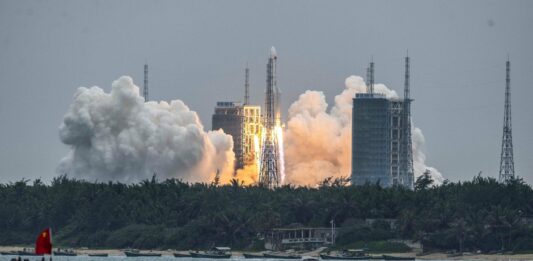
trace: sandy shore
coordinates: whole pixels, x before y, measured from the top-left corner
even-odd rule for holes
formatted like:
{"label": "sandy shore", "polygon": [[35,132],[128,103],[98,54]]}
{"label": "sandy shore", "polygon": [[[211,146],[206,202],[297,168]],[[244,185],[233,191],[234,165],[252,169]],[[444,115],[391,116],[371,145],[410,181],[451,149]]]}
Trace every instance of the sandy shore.
{"label": "sandy shore", "polygon": [[[472,254],[468,254],[463,256],[449,257],[444,253],[432,253],[432,254],[421,256],[416,256],[416,259],[423,260],[503,260],[533,260],[533,254],[498,255]],[[78,248],[74,249],[79,255],[83,255],[105,253],[109,254],[111,256],[124,256],[123,250],[117,249],[97,249]],[[179,251],[169,249],[167,250],[152,250],[152,252],[161,254],[164,256],[172,256],[174,252],[187,253],[187,250]],[[21,246],[0,246],[0,252],[21,251],[25,247]],[[408,253],[384,253],[388,255],[401,256],[415,256],[416,252],[412,252]],[[303,256],[318,256],[317,250],[300,254]],[[242,256],[242,251],[233,251],[233,256]],[[370,254],[378,256],[381,254],[375,253]],[[31,249],[33,247],[27,246]]]}

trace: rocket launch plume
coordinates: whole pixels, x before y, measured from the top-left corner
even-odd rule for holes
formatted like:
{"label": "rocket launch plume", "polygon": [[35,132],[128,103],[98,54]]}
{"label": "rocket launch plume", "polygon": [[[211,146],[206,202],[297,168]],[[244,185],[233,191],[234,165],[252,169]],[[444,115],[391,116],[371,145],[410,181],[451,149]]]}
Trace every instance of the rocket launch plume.
{"label": "rocket launch plume", "polygon": [[176,178],[192,182],[211,182],[219,169],[222,180],[228,180],[232,174],[234,158],[232,137],[220,131],[205,131],[196,113],[192,111],[180,100],[174,100],[170,102],[145,102],[143,97],[139,96],[139,89],[128,76],[124,76],[113,82],[111,92],[107,93],[99,87],[79,87],[74,96],[74,101],[67,112],[59,129],[59,135],[62,142],[70,147],[70,151],[61,161],[58,167],[58,172],[89,180],[133,182],[149,178],[154,174],[163,179]]}
{"label": "rocket launch plume", "polygon": [[[351,142],[352,100],[356,93],[365,93],[367,88],[363,78],[356,76],[350,76],[345,81],[345,89],[335,97],[335,103],[329,112],[324,93],[317,91],[307,91],[300,95],[299,99],[290,106],[288,119],[284,142],[285,144],[286,183],[314,186],[328,177],[349,177],[351,168]],[[432,175],[437,183],[441,183],[443,179],[441,174],[434,168],[425,166],[425,155],[422,150],[425,141],[420,128],[413,128],[412,134],[413,138],[413,156],[415,172],[415,176],[419,176],[427,169],[431,170]],[[374,92],[383,94],[388,98],[394,98],[398,97],[395,91],[388,89],[384,84],[374,84]]]}

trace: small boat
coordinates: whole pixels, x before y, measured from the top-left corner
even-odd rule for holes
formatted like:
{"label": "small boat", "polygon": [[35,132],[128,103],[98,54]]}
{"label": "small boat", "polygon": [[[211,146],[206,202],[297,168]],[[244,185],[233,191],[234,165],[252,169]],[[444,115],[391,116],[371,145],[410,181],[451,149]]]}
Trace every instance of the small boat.
{"label": "small boat", "polygon": [[384,255],[381,257],[385,260],[415,260],[415,257],[405,256],[394,256],[388,255]]}
{"label": "small boat", "polygon": [[70,249],[59,249],[55,251],[53,251],[53,255],[58,256],[77,256],[77,253],[74,251]]}
{"label": "small boat", "polygon": [[210,250],[201,252],[195,251],[197,252],[190,252],[192,258],[207,258],[222,259],[226,259],[231,257],[232,256],[230,247],[215,247]]}
{"label": "small boat", "polygon": [[[363,249],[345,249],[347,250],[342,250],[342,251],[335,255],[327,254],[320,254],[320,257],[325,260],[364,260],[373,259],[373,257],[367,254],[365,250]],[[381,259],[381,257],[378,258]]]}
{"label": "small boat", "polygon": [[16,255],[19,253],[16,251],[7,251],[3,252],[0,252],[0,255]]}
{"label": "small boat", "polygon": [[187,254],[176,252],[174,252],[173,255],[175,257],[191,257],[191,254]]}
{"label": "small boat", "polygon": [[263,255],[265,254],[257,254],[247,253],[243,253],[244,258],[249,259],[262,259],[267,258]]}
{"label": "small boat", "polygon": [[132,249],[128,250],[125,250],[124,253],[127,257],[160,257],[161,255],[161,253],[147,252],[142,252],[136,249]]}
{"label": "small boat", "polygon": [[294,254],[290,254],[276,253],[265,253],[263,254],[265,258],[280,259],[301,259],[302,257],[302,256]]}
{"label": "small boat", "polygon": [[23,250],[19,251],[16,252],[16,255],[23,256],[44,256],[41,254],[37,254],[35,253],[35,249],[29,248],[23,248]]}
{"label": "small boat", "polygon": [[107,253],[91,253],[93,254],[88,254],[89,257],[107,257],[110,255]]}
{"label": "small boat", "polygon": [[[372,257],[370,256],[359,256],[361,257],[355,256],[346,256],[334,255],[320,254],[321,259],[326,260],[365,260],[372,259]],[[378,258],[381,259],[381,258],[382,257]]]}

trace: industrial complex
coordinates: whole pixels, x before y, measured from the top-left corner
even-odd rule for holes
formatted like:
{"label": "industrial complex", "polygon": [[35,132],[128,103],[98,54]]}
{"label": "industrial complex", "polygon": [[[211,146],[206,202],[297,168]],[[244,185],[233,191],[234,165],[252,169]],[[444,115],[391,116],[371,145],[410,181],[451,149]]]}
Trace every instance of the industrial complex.
{"label": "industrial complex", "polygon": [[[374,61],[370,62],[366,77],[366,92],[356,94],[353,100],[352,117],[351,185],[378,184],[383,187],[402,186],[413,190],[415,178],[414,174],[411,129],[411,109],[410,86],[410,59],[408,54],[405,58],[405,73],[403,98],[391,97],[374,91]],[[257,183],[266,187],[273,188],[283,184],[283,146],[280,99],[282,94],[277,85],[276,73],[277,54],[273,46],[267,63],[266,78],[265,104],[262,112],[261,105],[250,105],[249,84],[249,67],[245,67],[244,102],[224,101],[217,102],[212,119],[212,130],[222,129],[233,138],[235,158],[234,173],[249,166],[255,166]],[[510,89],[510,61],[506,62],[505,110],[500,169],[500,180],[504,181],[514,177],[514,169],[511,120]],[[148,100],[148,65],[144,65],[145,79],[143,93]]]}

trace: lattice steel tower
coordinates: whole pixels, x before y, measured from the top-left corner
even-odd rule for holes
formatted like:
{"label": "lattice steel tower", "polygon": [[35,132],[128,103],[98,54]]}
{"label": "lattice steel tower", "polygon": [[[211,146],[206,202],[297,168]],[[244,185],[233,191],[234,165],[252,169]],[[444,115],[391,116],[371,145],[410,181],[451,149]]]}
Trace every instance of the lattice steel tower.
{"label": "lattice steel tower", "polygon": [[144,68],[144,82],[143,91],[143,95],[145,99],[145,101],[149,101],[148,84],[148,65],[149,64],[145,63]]}
{"label": "lattice steel tower", "polygon": [[511,61],[507,60],[506,65],[506,82],[505,97],[504,114],[503,135],[502,139],[501,160],[500,165],[499,178],[500,182],[508,180],[514,177],[514,165],[513,154],[512,133],[511,110],[511,101],[510,78],[510,62]]}
{"label": "lattice steel tower", "polygon": [[414,185],[414,175],[413,160],[412,147],[411,124],[411,120],[410,107],[412,99],[410,97],[410,59],[408,55],[405,58],[405,69],[404,92],[404,98],[402,116],[403,125],[402,129],[401,140],[401,154],[402,152],[401,161],[401,183],[406,186],[412,189]]}
{"label": "lattice steel tower", "polygon": [[249,105],[249,68],[247,63],[245,70],[245,90],[244,105]]}
{"label": "lattice steel tower", "polygon": [[279,141],[277,133],[279,126],[279,122],[276,118],[280,116],[279,107],[279,92],[276,85],[276,69],[277,55],[274,47],[272,47],[267,66],[266,93],[265,99],[264,124],[264,132],[261,157],[259,177],[259,183],[266,187],[273,188],[279,186],[281,182],[281,169]]}

